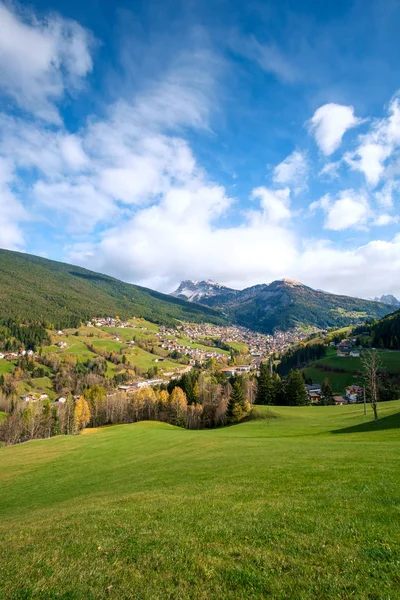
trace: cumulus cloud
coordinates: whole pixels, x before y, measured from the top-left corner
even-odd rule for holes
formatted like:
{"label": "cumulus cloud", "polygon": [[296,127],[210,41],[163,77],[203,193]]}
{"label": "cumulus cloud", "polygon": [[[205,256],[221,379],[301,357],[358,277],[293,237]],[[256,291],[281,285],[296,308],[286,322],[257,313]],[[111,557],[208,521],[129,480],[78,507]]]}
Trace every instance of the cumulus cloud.
{"label": "cumulus cloud", "polygon": [[91,47],[93,40],[89,32],[73,21],[54,16],[41,20],[28,10],[17,12],[16,5],[6,5],[0,1],[0,20],[1,24],[0,47],[0,90],[24,110],[50,122],[61,122],[56,103],[63,95],[67,89],[73,89],[79,86],[82,80],[92,69]]}
{"label": "cumulus cloud", "polygon": [[274,168],[273,177],[275,183],[280,184],[287,185],[293,188],[294,192],[297,193],[307,188],[307,181],[309,170],[309,164],[305,152],[295,151],[288,156]]}
{"label": "cumulus cloud", "polygon": [[270,223],[278,223],[286,220],[290,218],[291,214],[289,206],[290,204],[290,189],[286,188],[279,190],[273,190],[263,187],[258,187],[252,191],[252,198],[260,198],[260,203],[266,217]]}
{"label": "cumulus cloud", "polygon": [[354,190],[350,189],[342,191],[334,198],[328,194],[322,197],[320,200],[312,202],[309,206],[309,212],[314,213],[317,209],[321,209],[325,214],[324,228],[333,231],[342,231],[349,228],[356,228],[365,227],[370,216],[370,209],[368,199],[365,195]]}
{"label": "cumulus cloud", "polygon": [[366,225],[368,219],[369,211],[368,201],[366,197],[357,193],[352,190],[347,190],[340,193],[339,196],[328,208],[324,227],[331,230],[340,231],[353,227],[359,228]]}
{"label": "cumulus cloud", "polygon": [[367,134],[360,136],[358,148],[353,152],[347,152],[344,158],[350,167],[363,173],[368,183],[374,187],[378,184],[384,174],[387,161],[389,158],[400,145],[400,99],[398,94],[396,94],[389,105],[387,118],[375,120]]}
{"label": "cumulus cloud", "polygon": [[309,132],[313,135],[319,148],[325,155],[329,156],[340,146],[343,136],[347,130],[360,124],[363,121],[355,116],[353,107],[332,103],[328,103],[318,108],[308,123]]}
{"label": "cumulus cloud", "polygon": [[25,209],[12,190],[12,186],[14,183],[14,171],[12,162],[0,157],[0,247],[11,249],[20,249],[24,243],[24,236],[19,223],[28,219],[28,215]]}

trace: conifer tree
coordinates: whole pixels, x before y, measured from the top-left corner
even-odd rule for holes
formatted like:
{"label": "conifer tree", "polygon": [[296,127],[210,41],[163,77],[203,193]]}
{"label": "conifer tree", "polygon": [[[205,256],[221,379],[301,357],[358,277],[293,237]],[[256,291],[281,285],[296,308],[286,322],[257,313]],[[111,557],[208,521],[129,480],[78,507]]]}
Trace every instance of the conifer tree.
{"label": "conifer tree", "polygon": [[278,373],[274,372],[272,378],[273,383],[274,401],[273,403],[276,405],[285,405],[286,401],[283,384],[281,379]]}
{"label": "conifer tree", "polygon": [[321,391],[321,404],[324,405],[331,405],[335,404],[332,389],[329,383],[329,379],[325,379],[322,386]]}
{"label": "conifer tree", "polygon": [[301,373],[297,370],[291,370],[287,379],[285,391],[287,404],[290,406],[303,406],[309,404],[309,399]]}
{"label": "conifer tree", "polygon": [[239,378],[237,378],[233,383],[231,392],[227,407],[227,420],[231,423],[239,421],[243,418],[248,414],[250,408],[249,404],[245,399],[242,382]]}
{"label": "conifer tree", "polygon": [[270,373],[270,369],[266,363],[260,363],[260,374],[257,380],[258,384],[256,398],[256,404],[267,405],[271,405],[275,403],[275,398],[274,383]]}

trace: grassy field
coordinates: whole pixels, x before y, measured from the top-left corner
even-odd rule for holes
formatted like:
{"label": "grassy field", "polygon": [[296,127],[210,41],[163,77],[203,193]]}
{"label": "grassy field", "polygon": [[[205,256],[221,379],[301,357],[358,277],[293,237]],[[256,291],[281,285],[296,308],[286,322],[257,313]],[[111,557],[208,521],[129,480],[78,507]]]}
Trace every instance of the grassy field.
{"label": "grassy field", "polygon": [[[361,369],[361,362],[360,358],[354,357],[339,357],[331,351],[331,355],[314,362],[308,367],[303,370],[306,376],[311,378],[313,382],[322,383],[326,378],[329,380],[334,392],[343,394],[346,386],[356,383],[356,372]],[[400,351],[381,351],[379,353],[383,367],[390,373],[400,375]],[[344,369],[345,373],[336,373],[329,370],[329,368],[337,368]],[[329,367],[327,370],[321,369],[316,367],[317,364]]]}
{"label": "grassy field", "polygon": [[111,599],[205,599],[375,599],[390,600],[400,597],[400,435],[400,401],[379,405],[380,419],[378,425],[371,423],[371,414],[364,418],[361,406],[274,408],[274,418],[253,420],[224,429],[207,431],[186,431],[162,423],[147,422],[86,431],[80,436],[38,441],[0,449],[0,599],[79,600]]}
{"label": "grassy field", "polygon": [[9,373],[13,370],[16,364],[16,362],[12,361],[12,362],[5,359],[1,359],[0,362],[0,375],[5,375],[3,374]]}

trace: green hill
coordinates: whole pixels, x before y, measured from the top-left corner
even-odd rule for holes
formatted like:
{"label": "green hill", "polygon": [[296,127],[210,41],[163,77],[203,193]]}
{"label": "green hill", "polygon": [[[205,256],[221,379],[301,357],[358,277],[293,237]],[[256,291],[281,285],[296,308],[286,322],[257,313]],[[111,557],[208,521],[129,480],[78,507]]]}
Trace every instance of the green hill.
{"label": "green hill", "polygon": [[274,418],[254,420],[236,426],[206,431],[183,430],[162,423],[148,422],[87,430],[81,435],[40,440],[0,449],[0,597],[8,600],[27,599],[31,600],[174,599],[184,600],[335,599],[386,599],[399,597],[400,534],[397,526],[400,491],[400,401],[379,405],[379,423],[373,424],[371,411],[364,418],[362,405],[331,407],[273,407]]}
{"label": "green hill", "polygon": [[224,319],[215,311],[210,308],[189,304],[184,301],[138,286],[125,283],[114,278],[75,266],[17,252],[0,250],[0,296],[1,318],[19,318],[23,321],[45,320],[61,327],[71,325],[75,326],[80,319],[84,320],[96,316],[142,317],[154,322],[172,323],[176,320],[222,323]]}
{"label": "green hill", "polygon": [[258,285],[242,290],[235,290],[210,282],[202,282],[184,281],[173,294],[174,297],[186,298],[190,301],[222,310],[233,322],[266,333],[271,333],[275,330],[286,330],[297,326],[310,325],[322,328],[339,327],[362,322],[369,318],[380,318],[391,312],[393,308],[382,303],[341,295],[337,295],[313,289],[298,282],[284,279],[267,284]]}

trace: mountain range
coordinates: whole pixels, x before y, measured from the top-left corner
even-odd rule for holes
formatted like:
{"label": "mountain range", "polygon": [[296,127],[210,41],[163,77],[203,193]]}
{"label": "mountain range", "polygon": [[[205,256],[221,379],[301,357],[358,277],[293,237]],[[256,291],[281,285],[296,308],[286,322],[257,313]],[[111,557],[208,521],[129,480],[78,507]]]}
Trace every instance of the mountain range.
{"label": "mountain range", "polygon": [[76,266],[18,252],[0,250],[0,319],[10,318],[25,321],[45,321],[61,327],[74,326],[82,320],[97,316],[143,317],[151,321],[173,325],[179,321],[242,325],[254,330],[267,333],[305,324],[323,328],[361,322],[368,318],[381,318],[394,310],[392,305],[318,291],[292,280],[281,280],[254,286],[241,290],[236,290],[211,281],[183,281],[173,295],[167,295]]}
{"label": "mountain range", "polygon": [[182,282],[172,296],[194,303],[198,303],[222,311],[226,318],[233,322],[264,333],[271,333],[276,330],[284,330],[301,325],[311,325],[321,328],[338,327],[361,322],[368,318],[380,318],[392,312],[392,307],[386,303],[333,294],[313,289],[293,280],[283,279],[267,284],[260,284],[241,290],[236,290],[211,281],[198,281],[186,280]]}

